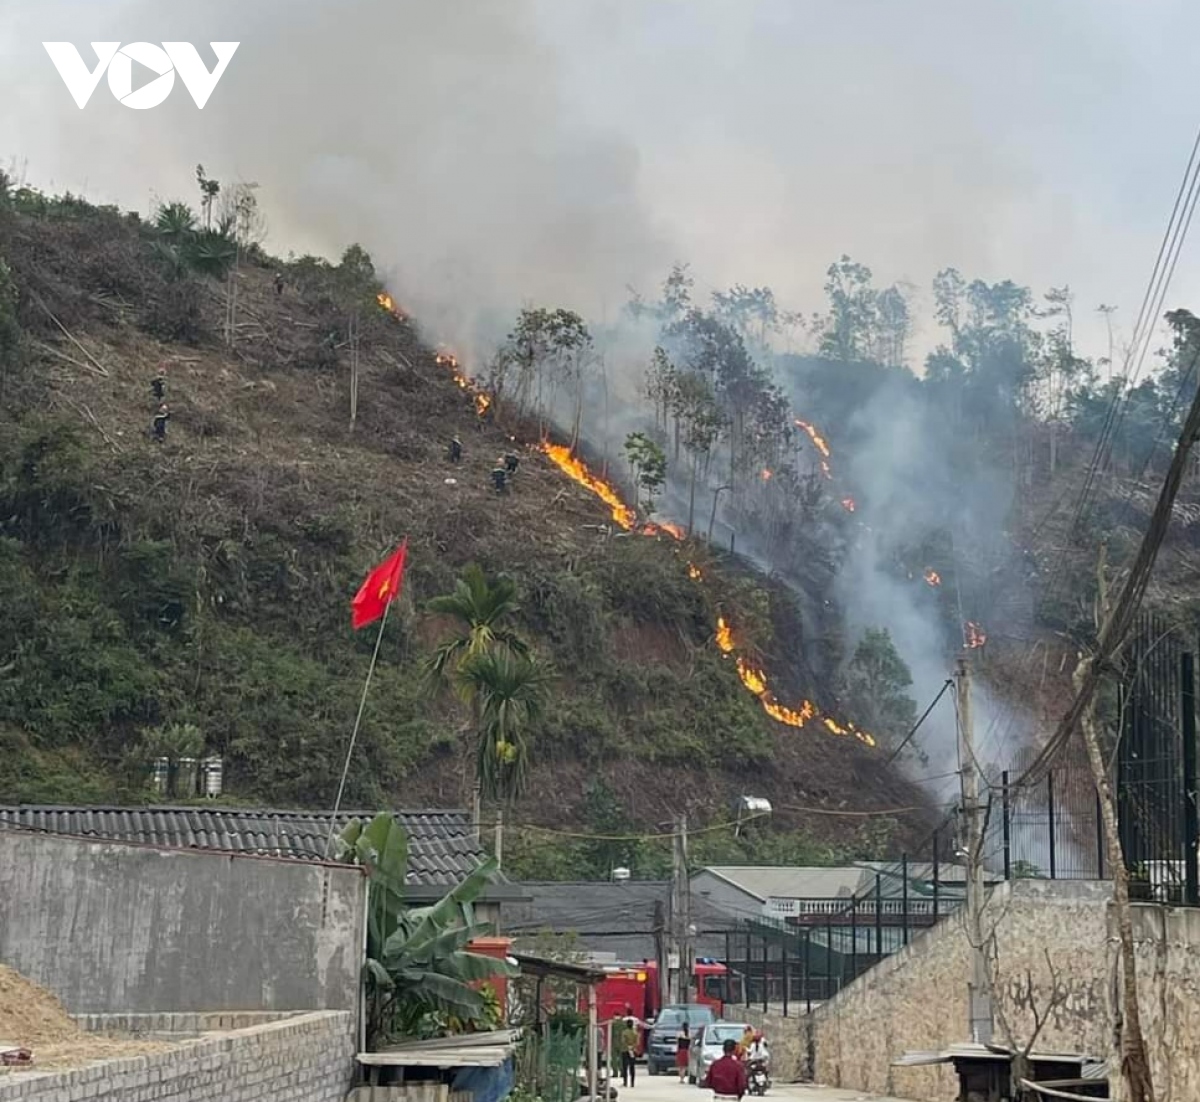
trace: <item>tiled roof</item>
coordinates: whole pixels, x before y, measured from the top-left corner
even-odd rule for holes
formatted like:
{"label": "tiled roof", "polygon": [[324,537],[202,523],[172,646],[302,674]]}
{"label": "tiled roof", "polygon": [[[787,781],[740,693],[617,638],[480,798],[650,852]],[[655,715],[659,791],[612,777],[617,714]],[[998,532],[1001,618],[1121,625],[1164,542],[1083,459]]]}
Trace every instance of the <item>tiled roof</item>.
{"label": "tiled roof", "polygon": [[[513,886],[525,894],[524,902],[506,911],[505,932],[529,939],[544,931],[576,935],[580,949],[613,953],[618,960],[629,962],[655,957],[655,904],[660,904],[665,915],[670,905],[671,882],[642,880],[585,882],[523,881]],[[716,955],[724,952],[724,936],[705,936],[734,927],[734,918],[705,899],[692,896],[691,917],[700,932],[695,945],[698,955]]]}
{"label": "tiled roof", "polygon": [[[328,812],[266,810],[199,806],[136,807],[0,806],[0,826],[181,848],[196,848],[317,860],[324,857],[332,815]],[[473,835],[470,812],[455,810],[404,810],[395,812],[396,819],[406,830],[409,841],[408,884],[414,887],[450,887],[472,871],[487,856]],[[339,830],[356,817],[369,822],[375,811],[343,811],[336,816]]]}

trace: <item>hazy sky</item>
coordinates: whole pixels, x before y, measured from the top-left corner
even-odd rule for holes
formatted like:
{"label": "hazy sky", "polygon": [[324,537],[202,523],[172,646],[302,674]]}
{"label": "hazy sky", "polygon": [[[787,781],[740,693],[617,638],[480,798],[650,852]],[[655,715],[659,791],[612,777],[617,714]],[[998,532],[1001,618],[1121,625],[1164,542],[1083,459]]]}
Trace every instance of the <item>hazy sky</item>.
{"label": "hazy sky", "polygon": [[[925,289],[938,267],[955,264],[968,276],[1075,287],[1081,319],[1102,301],[1119,304],[1118,324],[1131,327],[1200,117],[1190,46],[1200,34],[1200,6],[1188,0],[1011,0],[986,6],[953,0],[426,0],[198,0],[188,5],[136,0],[0,0],[0,155],[34,184],[76,191],[145,211],[155,196],[193,198],[195,163],[222,179],[258,181],[274,248],[335,252],[357,238],[393,273],[395,290],[448,337],[483,314],[503,318],[528,299],[614,312],[629,282],[648,290],[674,259],[690,261],[705,284],[769,283],[789,308],[820,309],[824,268],[843,251],[873,267],[881,281],[908,279]],[[211,64],[210,39],[242,42],[206,109],[198,111],[179,81],[165,105],[143,113],[118,104],[102,81],[86,110],[77,109],[40,42],[69,39],[92,65],[91,40],[193,40]],[[1181,261],[1170,305],[1192,305],[1200,286],[1193,247]],[[1094,353],[1103,353],[1098,320],[1081,328]]]}

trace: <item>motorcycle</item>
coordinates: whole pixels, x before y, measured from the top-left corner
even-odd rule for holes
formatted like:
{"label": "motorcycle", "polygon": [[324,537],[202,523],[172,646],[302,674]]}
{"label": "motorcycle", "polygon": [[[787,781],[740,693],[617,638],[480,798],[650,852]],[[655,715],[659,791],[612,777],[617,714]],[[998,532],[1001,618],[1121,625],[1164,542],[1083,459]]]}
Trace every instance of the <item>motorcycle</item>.
{"label": "motorcycle", "polygon": [[761,1097],[765,1095],[771,1084],[765,1061],[755,1060],[748,1067],[748,1093],[755,1096]]}

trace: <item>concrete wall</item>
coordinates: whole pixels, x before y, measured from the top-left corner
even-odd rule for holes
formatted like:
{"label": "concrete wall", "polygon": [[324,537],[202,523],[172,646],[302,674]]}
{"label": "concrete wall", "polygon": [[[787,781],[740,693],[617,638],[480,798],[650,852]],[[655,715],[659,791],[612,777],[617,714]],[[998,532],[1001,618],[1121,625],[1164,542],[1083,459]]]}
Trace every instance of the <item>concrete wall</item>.
{"label": "concrete wall", "polygon": [[304,1014],[228,1033],[187,1042],[163,1052],[96,1063],[77,1069],[59,1072],[11,1071],[0,1079],[0,1102],[227,1102],[341,1102],[352,1085],[356,1062],[354,1015],[345,1011]]}
{"label": "concrete wall", "polygon": [[[769,1036],[778,1079],[809,1078],[830,1085],[930,1102],[955,1096],[956,1087],[949,1067],[906,1069],[890,1068],[891,1061],[905,1051],[933,1050],[968,1039],[966,988],[971,953],[960,914],[916,938],[908,948],[884,960],[810,1015],[749,1014]],[[1035,1045],[1039,1050],[1081,1052],[1101,1058],[1112,1056],[1117,945],[1108,883],[1027,880],[999,886],[991,895],[985,911],[985,929],[995,929],[997,961],[997,1043],[1009,1042],[1000,1018],[1006,1018],[1018,1044],[1026,1043],[1032,1031],[1034,1012],[1045,1015],[1055,975],[1068,994],[1050,1013]],[[1191,1102],[1200,1097],[1200,912],[1142,903],[1133,907],[1140,1008],[1159,1102]]]}
{"label": "concrete wall", "polygon": [[[949,1068],[893,1069],[889,1063],[904,1051],[935,1049],[969,1039],[966,985],[971,954],[961,912],[916,938],[908,948],[890,957],[813,1012],[807,1044],[812,1057],[814,1078],[824,1083],[918,1099],[954,1098],[956,1088]],[[1107,991],[1106,908],[1110,887],[1105,883],[1023,880],[1001,885],[992,892],[985,909],[985,930],[994,928],[1001,979],[994,997],[1022,1043],[1032,1029],[1033,1008],[1046,1009],[1052,968],[1071,989],[1067,1001],[1055,1008],[1037,1040],[1037,1048],[1050,1051],[1086,1051],[1101,1056],[1107,1054],[1110,1035]],[[1005,1040],[998,1024],[996,1041]]]}
{"label": "concrete wall", "polygon": [[[1158,1102],[1193,1102],[1200,1097],[1200,911],[1143,904],[1134,907],[1134,933],[1137,961],[1140,1011]],[[1110,957],[1115,953],[1115,926],[1110,917]]]}
{"label": "concrete wall", "polygon": [[358,869],[274,859],[142,846],[0,830],[0,960],[56,994],[71,1013],[357,1009],[367,881]]}

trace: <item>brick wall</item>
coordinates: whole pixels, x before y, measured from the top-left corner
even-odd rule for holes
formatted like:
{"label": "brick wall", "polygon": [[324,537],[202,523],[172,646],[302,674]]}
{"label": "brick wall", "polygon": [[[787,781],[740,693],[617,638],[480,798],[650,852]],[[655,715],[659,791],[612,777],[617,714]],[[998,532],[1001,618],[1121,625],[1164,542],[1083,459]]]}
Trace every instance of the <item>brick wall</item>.
{"label": "brick wall", "polygon": [[349,1012],[314,1012],[190,1041],[164,1052],[102,1062],[63,1072],[11,1072],[0,1076],[0,1102],[194,1102],[342,1102],[352,1083],[356,1051],[354,1017]]}

